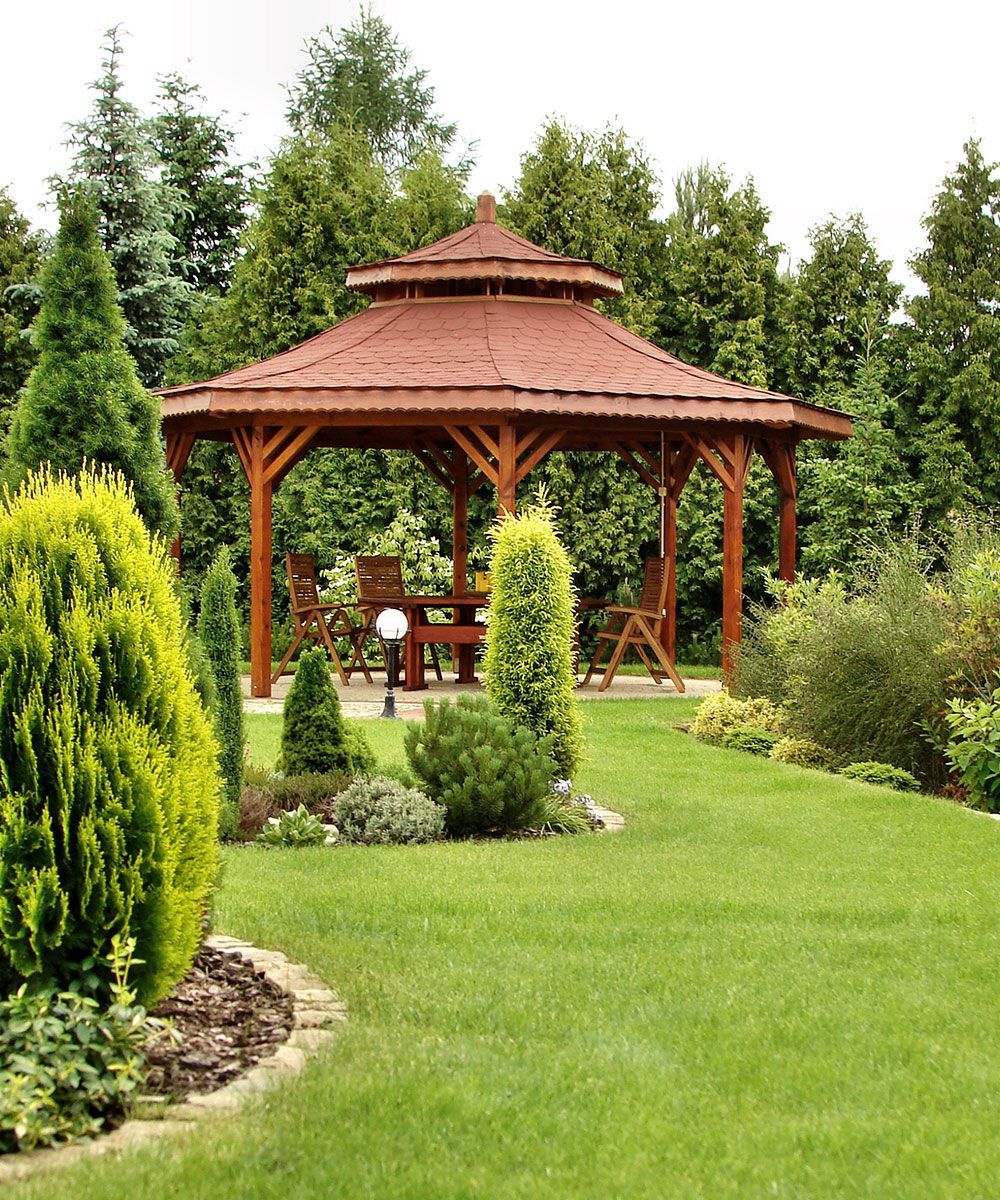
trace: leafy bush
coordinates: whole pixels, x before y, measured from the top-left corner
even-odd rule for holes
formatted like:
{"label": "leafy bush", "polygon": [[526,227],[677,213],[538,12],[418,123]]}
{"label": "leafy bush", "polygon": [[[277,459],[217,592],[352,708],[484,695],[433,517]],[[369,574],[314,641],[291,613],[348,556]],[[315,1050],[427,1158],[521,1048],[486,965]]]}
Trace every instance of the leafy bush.
{"label": "leafy bush", "polygon": [[282,812],[280,817],[269,819],[256,839],[257,843],[267,847],[297,848],[325,844],[330,841],[335,840],[331,832],[318,817],[310,813],[303,805],[295,810]]}
{"label": "leafy bush", "polygon": [[[108,965],[112,971],[111,1002],[107,1008],[88,990],[86,979],[75,981],[72,990],[60,991],[50,987],[31,992],[25,983],[8,999],[0,1001],[0,1131],[0,1153],[29,1150],[92,1136],[119,1121],[128,1102],[143,1081],[144,1051],[165,1032],[163,1022],[149,1017],[126,982],[129,956],[135,944],[116,941]],[[79,965],[86,976],[96,964],[87,960]]]}
{"label": "leafy bush", "polygon": [[911,773],[886,763],[870,761],[852,763],[840,769],[840,774],[853,780],[892,788],[901,791],[919,791],[919,783]]}
{"label": "leafy bush", "polygon": [[747,698],[737,698],[724,689],[705,698],[700,705],[691,726],[691,733],[700,740],[717,745],[724,744],[726,736],[737,729],[749,726],[777,734],[783,733],[787,723],[784,712],[768,699],[763,697]]}
{"label": "leafy bush", "polygon": [[783,737],[773,747],[770,753],[770,758],[779,762],[827,771],[835,770],[842,760],[835,752],[809,739],[793,737]]}
{"label": "leafy bush", "polygon": [[990,812],[1000,812],[1000,687],[997,687],[989,700],[978,699],[969,701],[951,700],[945,720],[949,733],[946,751],[948,762],[967,789],[970,804]]}
{"label": "leafy bush", "polygon": [[246,742],[243,717],[243,700],[240,679],[240,650],[241,632],[236,610],[235,599],[238,584],[230,564],[230,552],[225,546],[216,557],[205,576],[201,594],[201,605],[198,628],[199,637],[211,666],[216,688],[215,727],[221,751],[220,767],[224,782],[223,802],[220,813],[220,835],[230,836],[235,832],[242,788]]}
{"label": "leafy bush", "polygon": [[331,821],[337,826],[340,840],[366,844],[412,844],[433,841],[443,836],[445,810],[417,789],[407,788],[397,781],[383,777],[368,779],[359,779],[335,798],[331,808]]}
{"label": "leafy bush", "polygon": [[326,651],[318,647],[302,654],[284,706],[281,752],[282,769],[286,775],[319,774],[341,771],[353,774],[373,769],[374,756],[360,727],[349,727],[343,718],[339,698],[331,678]]}
{"label": "leafy bush", "polygon": [[484,663],[484,689],[498,712],[515,724],[526,726],[539,737],[552,737],[552,755],[561,774],[572,775],[582,751],[581,721],[575,690],[577,681],[573,661],[575,616],[571,563],[560,543],[552,520],[552,513],[542,495],[536,505],[499,521],[491,532],[493,540],[491,567],[493,581]]}
{"label": "leafy bush", "polygon": [[950,691],[959,698],[989,700],[995,687],[997,666],[1000,662],[1000,525],[996,520],[979,525],[966,518],[957,525],[953,546],[949,559],[949,584],[942,598],[947,605],[950,627],[941,652],[952,667],[948,682]]}
{"label": "leafy bush", "polygon": [[942,651],[949,629],[948,611],[939,587],[931,579],[932,554],[913,536],[867,552],[857,570],[849,593],[831,583],[810,593],[802,589],[798,606],[780,606],[749,621],[747,642],[739,657],[738,691],[760,687],[768,670],[772,696],[784,701],[793,733],[836,749],[844,760],[883,760],[927,779],[939,774],[938,759],[924,732],[927,721],[944,710],[948,677],[955,668]]}
{"label": "leafy bush", "polygon": [[237,832],[244,837],[256,835],[269,818],[280,817],[281,813],[303,806],[310,812],[328,821],[334,798],[352,783],[352,776],[339,772],[320,774],[308,773],[296,776],[284,776],[262,771],[247,770],[248,781],[242,791]]}
{"label": "leafy bush", "polygon": [[751,726],[740,726],[726,733],[722,743],[726,748],[765,757],[769,756],[776,743],[781,740],[781,736],[769,730]]}
{"label": "leafy bush", "polygon": [[135,938],[142,961],[135,980],[143,1003],[153,1003],[186,973],[200,942],[208,895],[217,873],[218,776],[214,738],[188,672],[180,607],[173,585],[174,570],[161,541],[149,536],[119,475],[87,473],[75,478],[35,476],[0,507],[0,995],[13,991],[21,983],[65,985],[75,977],[82,961],[102,955],[112,934]]}
{"label": "leafy bush", "polygon": [[427,795],[446,809],[445,829],[451,837],[511,831],[538,826],[554,771],[549,739],[538,740],[528,728],[515,726],[493,709],[485,696],[464,695],[453,705],[444,699],[436,709],[431,701],[425,702],[425,723],[407,730],[404,743],[411,768]]}

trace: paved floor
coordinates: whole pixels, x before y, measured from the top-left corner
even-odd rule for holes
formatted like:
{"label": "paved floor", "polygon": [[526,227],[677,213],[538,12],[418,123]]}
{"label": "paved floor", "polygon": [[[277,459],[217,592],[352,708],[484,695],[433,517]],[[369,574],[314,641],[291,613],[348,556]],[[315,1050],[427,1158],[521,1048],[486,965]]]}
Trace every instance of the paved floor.
{"label": "paved floor", "polygon": [[[582,700],[638,698],[671,700],[679,695],[669,682],[658,686],[647,676],[618,675],[606,691],[599,693],[597,680],[577,692]],[[385,692],[385,673],[373,672],[375,682],[369,685],[360,677],[355,677],[347,688],[335,681],[345,715],[356,717],[377,717],[382,711]],[[434,700],[480,690],[480,684],[458,684],[450,680],[446,671],[444,682],[432,681],[427,689],[421,692],[407,692],[398,688],[396,694],[396,710],[401,717],[412,719],[422,717],[424,699]],[[285,676],[274,685],[272,697],[265,699],[250,698],[250,676],[243,676],[244,707],[247,712],[280,712],[293,676]],[[721,684],[714,680],[685,680],[687,697],[698,697],[719,691]]]}

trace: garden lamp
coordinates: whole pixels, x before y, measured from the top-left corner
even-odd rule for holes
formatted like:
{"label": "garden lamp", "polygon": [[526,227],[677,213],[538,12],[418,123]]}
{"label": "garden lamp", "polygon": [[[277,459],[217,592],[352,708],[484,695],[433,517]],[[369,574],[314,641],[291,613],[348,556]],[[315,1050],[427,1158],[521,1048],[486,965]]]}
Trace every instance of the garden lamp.
{"label": "garden lamp", "polygon": [[387,671],[386,696],[383,710],[381,714],[381,718],[396,718],[394,686],[396,671],[398,649],[409,628],[406,614],[397,609],[388,608],[381,611],[376,618],[376,632],[386,648]]}

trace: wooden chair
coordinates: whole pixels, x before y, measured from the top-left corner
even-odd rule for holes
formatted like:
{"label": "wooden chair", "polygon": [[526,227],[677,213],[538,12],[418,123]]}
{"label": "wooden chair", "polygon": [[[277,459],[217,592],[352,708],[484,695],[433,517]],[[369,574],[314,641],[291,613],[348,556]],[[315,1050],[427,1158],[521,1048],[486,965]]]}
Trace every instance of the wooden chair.
{"label": "wooden chair", "polygon": [[[293,640],[280,665],[270,680],[273,684],[283,674],[294,653],[304,639],[308,638],[326,647],[343,684],[348,686],[350,674],[361,671],[368,683],[374,682],[362,652],[363,640],[361,627],[355,626],[345,608],[337,604],[320,602],[313,556],[286,554],[286,567],[294,628]],[[334,638],[347,637],[353,652],[346,670],[338,653]]]}
{"label": "wooden chair", "polygon": [[[402,577],[400,556],[355,556],[355,568],[358,591],[358,606],[362,616],[362,623],[360,630],[361,644],[369,638],[377,638],[375,622],[377,616],[383,609],[395,606],[406,595]],[[434,669],[437,680],[441,681],[443,677],[436,648],[428,644],[429,660],[424,664]]]}
{"label": "wooden chair", "polygon": [[[685,692],[685,687],[662,642],[665,614],[667,580],[662,557],[646,559],[643,586],[638,605],[634,607],[610,605],[606,610],[607,624],[597,633],[598,643],[582,685],[586,687],[595,673],[603,675],[598,691],[604,691],[610,684],[628,649],[634,647],[656,683],[661,684],[665,675],[670,678],[678,692]],[[609,645],[614,647],[606,668],[600,668],[599,663]],[[653,657],[662,669],[654,665]]]}

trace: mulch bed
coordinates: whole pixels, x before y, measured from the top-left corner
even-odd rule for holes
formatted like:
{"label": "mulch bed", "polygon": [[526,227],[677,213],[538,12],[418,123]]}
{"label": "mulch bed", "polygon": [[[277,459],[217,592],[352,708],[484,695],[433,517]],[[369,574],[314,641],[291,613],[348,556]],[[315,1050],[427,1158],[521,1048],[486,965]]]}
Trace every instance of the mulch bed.
{"label": "mulch bed", "polygon": [[149,1052],[146,1093],[178,1100],[190,1094],[211,1092],[234,1080],[260,1060],[269,1056],[290,1034],[293,1022],[291,998],[242,958],[202,946],[189,972],[171,995],[152,1009],[152,1015],[170,1019],[180,1038],[175,1043],[163,1037]]}

